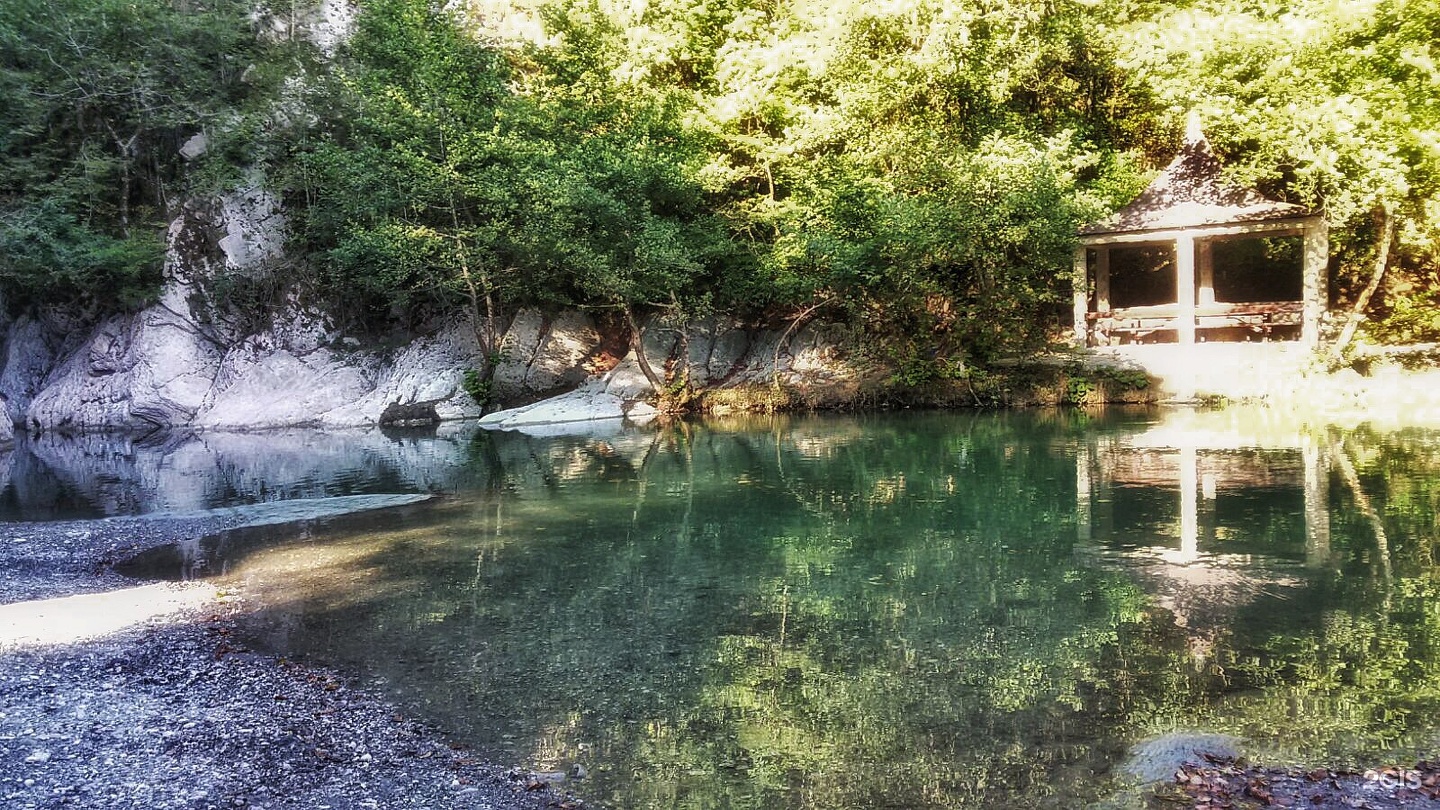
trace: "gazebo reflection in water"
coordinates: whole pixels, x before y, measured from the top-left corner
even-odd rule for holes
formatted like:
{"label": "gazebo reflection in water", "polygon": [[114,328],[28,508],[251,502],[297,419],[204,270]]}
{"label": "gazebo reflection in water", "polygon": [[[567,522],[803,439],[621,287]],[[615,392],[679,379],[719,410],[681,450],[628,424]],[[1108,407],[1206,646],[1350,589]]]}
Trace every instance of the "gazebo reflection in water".
{"label": "gazebo reflection in water", "polygon": [[1098,565],[1125,570],[1203,646],[1210,632],[1226,623],[1234,611],[1264,599],[1287,599],[1320,572],[1332,567],[1330,489],[1332,471],[1349,465],[1342,448],[1333,447],[1326,435],[1299,425],[1266,424],[1249,408],[1216,411],[1176,410],[1159,423],[1139,432],[1100,435],[1076,449],[1076,553]]}

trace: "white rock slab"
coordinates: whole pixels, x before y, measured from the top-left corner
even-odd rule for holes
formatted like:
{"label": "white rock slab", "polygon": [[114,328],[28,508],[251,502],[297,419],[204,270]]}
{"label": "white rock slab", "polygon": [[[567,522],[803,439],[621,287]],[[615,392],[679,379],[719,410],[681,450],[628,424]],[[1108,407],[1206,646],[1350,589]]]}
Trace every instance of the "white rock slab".
{"label": "white rock slab", "polygon": [[482,427],[494,429],[513,429],[526,426],[592,421],[606,419],[622,419],[626,414],[626,400],[614,394],[599,389],[595,386],[587,385],[568,393],[519,408],[500,411],[485,416],[479,421]]}

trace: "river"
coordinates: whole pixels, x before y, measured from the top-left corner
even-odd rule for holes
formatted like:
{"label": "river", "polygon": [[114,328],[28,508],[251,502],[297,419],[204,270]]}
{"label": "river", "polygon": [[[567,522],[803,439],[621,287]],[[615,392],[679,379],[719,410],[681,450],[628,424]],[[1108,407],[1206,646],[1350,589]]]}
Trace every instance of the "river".
{"label": "river", "polygon": [[132,570],[164,576],[209,575],[252,596],[251,638],[261,648],[350,670],[491,759],[546,771],[585,772],[565,788],[613,808],[1073,807],[1115,794],[1120,766],[1135,743],[1177,730],[1232,734],[1251,755],[1281,762],[1406,761],[1433,751],[1440,727],[1440,527],[1440,430],[1373,432],[1294,423],[1259,409],[746,417],[546,438],[451,427],[437,435],[331,434],[206,435],[153,444],[54,441],[18,450],[0,489],[0,512],[10,519],[171,511],[264,500],[373,492],[435,492],[441,497],[393,513],[220,535],[184,555],[153,553]]}

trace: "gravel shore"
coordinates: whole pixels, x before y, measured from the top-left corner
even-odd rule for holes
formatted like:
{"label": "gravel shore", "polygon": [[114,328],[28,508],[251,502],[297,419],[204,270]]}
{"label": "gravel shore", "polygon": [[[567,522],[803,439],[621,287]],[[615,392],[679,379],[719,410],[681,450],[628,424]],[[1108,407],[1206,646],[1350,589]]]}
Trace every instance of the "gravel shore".
{"label": "gravel shore", "polygon": [[524,774],[514,774],[450,744],[439,731],[409,717],[381,696],[351,684],[343,674],[245,650],[235,629],[246,611],[243,595],[223,595],[207,584],[148,584],[120,576],[110,566],[140,551],[234,527],[285,519],[273,513],[222,510],[212,513],[68,522],[0,524],[0,806],[7,808],[85,807],[166,810],[173,808],[496,808],[579,807],[579,802]]}

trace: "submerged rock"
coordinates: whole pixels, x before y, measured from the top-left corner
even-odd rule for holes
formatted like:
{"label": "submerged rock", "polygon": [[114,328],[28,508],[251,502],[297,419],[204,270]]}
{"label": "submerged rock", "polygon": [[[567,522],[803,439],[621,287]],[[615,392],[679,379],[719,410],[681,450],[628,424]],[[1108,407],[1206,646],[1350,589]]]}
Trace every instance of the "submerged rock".
{"label": "submerged rock", "polygon": [[428,494],[403,493],[342,496],[326,498],[311,498],[286,500],[180,513],[156,513],[144,516],[146,520],[222,518],[233,528],[251,528],[335,517],[378,509],[385,509],[423,502],[434,497]]}
{"label": "submerged rock", "polygon": [[1142,783],[1152,783],[1172,779],[1177,770],[1187,763],[1193,764],[1205,762],[1205,756],[1231,758],[1239,756],[1239,739],[1228,735],[1205,732],[1172,732],[1138,743],[1132,747],[1127,758],[1120,766],[1120,772],[1129,776],[1138,778]]}

